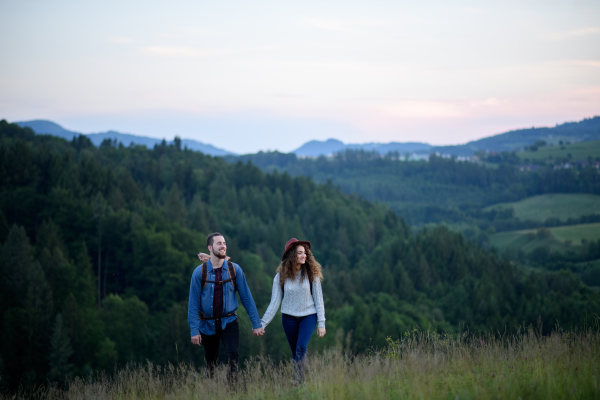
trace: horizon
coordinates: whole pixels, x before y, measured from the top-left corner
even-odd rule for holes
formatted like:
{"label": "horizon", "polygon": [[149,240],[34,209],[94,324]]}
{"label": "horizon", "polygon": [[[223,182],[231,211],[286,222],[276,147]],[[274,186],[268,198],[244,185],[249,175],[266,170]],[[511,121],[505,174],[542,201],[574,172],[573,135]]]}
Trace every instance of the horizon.
{"label": "horizon", "polygon": [[[325,143],[332,140],[340,142],[346,146],[351,146],[353,145],[360,146],[372,144],[377,145],[383,145],[393,143],[407,144],[412,143],[419,143],[429,145],[432,147],[443,146],[458,146],[467,144],[468,142],[439,145],[426,142],[372,142],[350,143],[333,137],[322,139],[312,139],[305,142],[290,151],[283,151],[276,149],[260,149],[254,152],[244,153],[240,153],[234,152],[227,148],[216,147],[221,150],[224,150],[238,156],[263,152],[269,152],[292,153],[307,144],[313,142]],[[124,132],[114,129],[98,132],[81,132],[75,131],[61,125],[54,121],[39,119],[16,121],[8,121],[11,123],[24,123],[41,121],[53,123],[68,131],[85,135],[103,134],[112,132],[123,135],[129,135],[139,137],[145,137],[158,140],[165,140],[171,143],[177,135],[175,135],[169,138],[156,136],[154,137],[147,135],[137,134],[128,132]],[[541,128],[551,128],[554,126],[533,126],[529,127],[517,128],[511,130],[486,136],[480,139],[487,138],[522,129]],[[183,140],[194,140],[201,143],[214,146],[214,144],[187,137],[179,137]],[[566,121],[553,125],[556,126],[568,123],[574,123],[583,121],[583,119],[578,121]],[[588,119],[600,117],[600,115],[595,115]]]}
{"label": "horizon", "polygon": [[286,5],[274,2],[223,4],[153,3],[139,2],[87,4],[64,0],[53,3],[0,3],[6,22],[0,28],[0,46],[5,60],[0,66],[0,115],[10,121],[50,120],[69,130],[85,133],[114,131],[141,136],[171,140],[174,136],[199,141],[240,154],[275,150],[287,153],[312,140],[337,139],[347,144],[403,142],[423,142],[436,146],[460,144],[517,129],[551,126],[600,115],[600,4],[594,1],[524,4],[503,0],[488,5],[462,0],[451,5],[438,1],[415,4],[388,2],[327,3],[306,2],[301,5]]}

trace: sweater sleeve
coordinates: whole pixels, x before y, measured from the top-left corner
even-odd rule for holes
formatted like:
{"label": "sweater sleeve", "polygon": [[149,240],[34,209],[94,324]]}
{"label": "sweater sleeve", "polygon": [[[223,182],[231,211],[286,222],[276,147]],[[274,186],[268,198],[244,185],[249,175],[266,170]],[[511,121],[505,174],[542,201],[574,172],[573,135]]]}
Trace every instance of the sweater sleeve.
{"label": "sweater sleeve", "polygon": [[280,285],[279,272],[275,277],[273,281],[272,295],[270,304],[267,309],[261,321],[263,329],[271,322],[275,315],[281,303],[282,299],[282,290]]}
{"label": "sweater sleeve", "polygon": [[315,279],[312,283],[313,293],[313,299],[317,313],[317,320],[319,328],[325,328],[325,312],[323,296],[322,288],[319,277]]}

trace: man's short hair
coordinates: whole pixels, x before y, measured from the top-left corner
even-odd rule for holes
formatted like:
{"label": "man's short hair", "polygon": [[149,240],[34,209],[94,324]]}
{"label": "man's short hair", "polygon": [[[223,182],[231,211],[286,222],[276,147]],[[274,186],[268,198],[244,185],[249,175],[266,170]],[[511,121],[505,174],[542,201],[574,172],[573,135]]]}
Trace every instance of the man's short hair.
{"label": "man's short hair", "polygon": [[211,233],[207,238],[207,247],[212,247],[213,245],[213,238],[217,236],[223,236],[223,235],[217,232],[213,233]]}

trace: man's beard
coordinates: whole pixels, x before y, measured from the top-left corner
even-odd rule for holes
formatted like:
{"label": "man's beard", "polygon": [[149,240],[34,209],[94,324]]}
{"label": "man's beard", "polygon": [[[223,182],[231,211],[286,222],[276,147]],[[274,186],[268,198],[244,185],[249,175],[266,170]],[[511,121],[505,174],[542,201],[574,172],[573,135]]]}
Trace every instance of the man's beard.
{"label": "man's beard", "polygon": [[215,257],[219,258],[220,259],[225,259],[226,257],[226,253],[221,255],[218,251],[217,253],[213,253]]}

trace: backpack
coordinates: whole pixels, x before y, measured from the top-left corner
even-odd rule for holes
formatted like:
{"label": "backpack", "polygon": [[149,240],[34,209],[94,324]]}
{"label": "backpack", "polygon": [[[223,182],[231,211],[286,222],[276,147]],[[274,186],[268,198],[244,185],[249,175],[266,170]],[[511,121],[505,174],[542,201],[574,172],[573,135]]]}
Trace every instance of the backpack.
{"label": "backpack", "polygon": [[233,263],[227,260],[227,262],[229,269],[229,275],[230,275],[229,279],[224,280],[220,281],[208,281],[208,274],[207,263],[203,263],[201,267],[201,290],[203,290],[207,283],[221,284],[222,285],[226,283],[231,281],[234,287],[234,291],[237,290],[236,281],[236,272],[235,267]]}
{"label": "backpack", "polygon": [[[234,293],[237,289],[236,282],[236,271],[233,262],[227,261],[229,269],[229,278],[225,280],[219,281],[208,281],[208,274],[207,263],[203,263],[201,267],[201,291],[203,290],[207,283],[211,283],[223,285],[228,282],[232,282],[234,289]],[[202,321],[219,319],[222,318],[237,315],[235,311],[227,314],[219,315],[221,316],[206,317],[203,312],[199,310],[199,315],[198,319],[202,320]]]}

